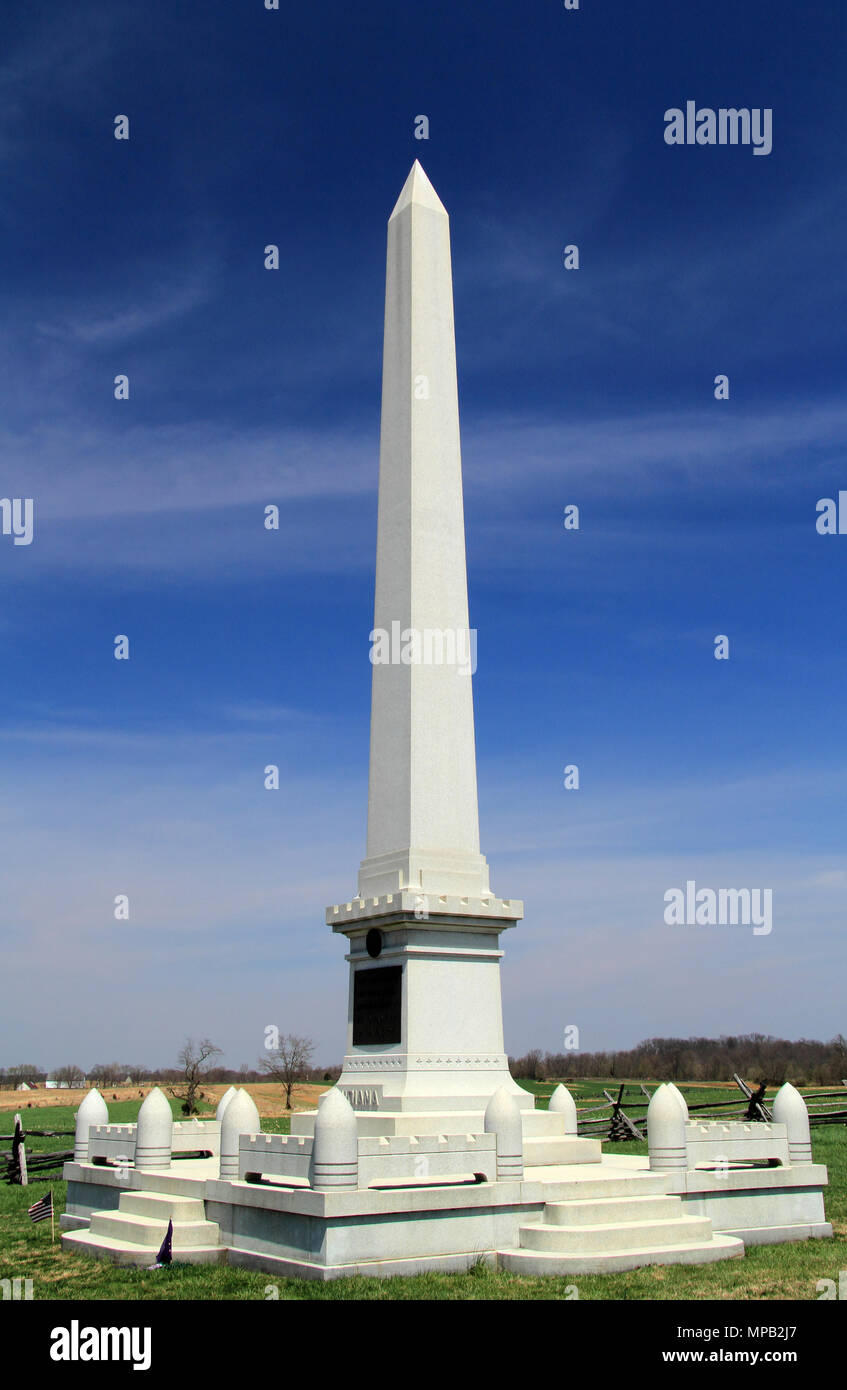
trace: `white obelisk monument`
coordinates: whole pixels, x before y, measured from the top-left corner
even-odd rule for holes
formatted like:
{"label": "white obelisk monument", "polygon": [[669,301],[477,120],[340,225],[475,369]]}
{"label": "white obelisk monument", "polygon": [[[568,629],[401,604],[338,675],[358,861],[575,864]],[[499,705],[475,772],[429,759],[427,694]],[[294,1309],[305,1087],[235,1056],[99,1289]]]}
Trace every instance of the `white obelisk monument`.
{"label": "white obelisk monument", "polygon": [[371,635],[372,693],[367,849],[354,901],[328,909],[327,922],[350,938],[349,1038],[340,1085],[357,1110],[382,1112],[453,1112],[456,1117],[480,1112],[503,1084],[529,1109],[534,1099],[511,1081],[503,1046],[499,935],[522,916],[522,903],[493,897],[479,839],[471,674],[476,648],[469,626],[450,243],[448,214],[416,160],[388,223],[374,631]]}

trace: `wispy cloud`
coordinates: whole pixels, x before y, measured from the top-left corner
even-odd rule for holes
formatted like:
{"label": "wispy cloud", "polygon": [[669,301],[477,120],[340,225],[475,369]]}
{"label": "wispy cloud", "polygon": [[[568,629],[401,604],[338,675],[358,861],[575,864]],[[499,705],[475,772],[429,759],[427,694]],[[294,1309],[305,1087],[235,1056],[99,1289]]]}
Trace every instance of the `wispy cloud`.
{"label": "wispy cloud", "polygon": [[307,722],[311,723],[322,718],[313,711],[308,711],[290,707],[256,702],[222,706],[221,712],[223,716],[235,722],[248,725],[269,724],[300,725]]}
{"label": "wispy cloud", "polygon": [[[783,348],[786,320],[813,330],[817,311],[823,334],[830,335],[833,327],[825,310],[847,279],[838,239],[846,185],[840,174],[805,189],[789,203],[776,209],[763,205],[733,228],[731,236],[716,235],[711,217],[685,229],[685,254],[680,254],[679,230],[660,201],[652,209],[642,208],[638,228],[621,223],[610,214],[631,173],[626,161],[627,145],[611,143],[595,169],[586,171],[572,206],[564,210],[548,190],[530,214],[520,206],[468,218],[465,232],[469,245],[458,255],[456,276],[461,307],[466,297],[472,340],[465,364],[468,373],[489,372],[494,362],[546,363],[595,357],[617,343],[629,346],[691,345],[692,324],[702,345],[718,331],[734,363],[758,361]],[[565,244],[580,244],[581,270],[564,271],[562,254]],[[827,274],[802,249],[813,243],[827,259]],[[781,295],[762,297],[762,287],[778,273]]]}
{"label": "wispy cloud", "polygon": [[[328,1059],[341,1055],[346,988],[343,944],[323,925],[323,908],[352,890],[364,845],[364,780],[339,779],[331,768],[292,781],[279,793],[268,792],[229,755],[211,765],[179,738],[159,750],[141,782],[120,760],[90,765],[72,779],[54,764],[50,744],[13,799],[0,800],[5,855],[16,871],[5,878],[0,927],[10,991],[3,1018],[22,1052],[56,1063],[69,1045],[86,1055],[127,1050],[113,1040],[130,1038],[150,1064],[170,1059],[191,1021],[233,1053],[256,1054],[251,1024],[298,1018]],[[741,1028],[809,1034],[808,997],[816,997],[816,1030],[827,1037],[842,1026],[840,966],[844,855],[786,851],[781,843],[720,850],[704,840],[701,802],[724,807],[726,823],[743,836],[738,791],[723,779],[705,781],[696,789],[657,788],[650,794],[619,786],[591,813],[589,834],[542,835],[521,811],[507,778],[496,806],[489,804],[484,841],[497,890],[526,900],[526,921],[505,935],[503,976],[508,1049],[516,1054],[531,1046],[559,1048],[565,1024],[580,1025],[582,1047],[624,1046],[656,1031],[717,1033]],[[737,929],[672,929],[663,922],[663,893],[690,877],[707,886],[762,886],[774,889],[774,928],[767,938]],[[34,1022],[27,991],[44,959],[62,976],[63,988],[49,1017]],[[655,814],[670,828],[685,804],[698,850],[686,853],[669,833],[663,850],[648,829]],[[780,784],[796,813],[799,789],[811,778],[798,769]],[[621,851],[621,827],[647,821],[648,833]],[[772,796],[775,779],[750,779],[746,799]],[[114,920],[116,893],[130,895],[130,921]],[[760,987],[752,1007],[748,993],[751,973]],[[190,969],[191,998],[179,987]]]}
{"label": "wispy cloud", "polygon": [[46,338],[97,346],[110,346],[127,342],[184,317],[209,299],[220,268],[220,261],[206,257],[190,259],[182,276],[169,265],[167,285],[156,283],[148,289],[148,282],[161,279],[161,272],[156,276],[153,268],[135,268],[132,282],[144,284],[144,289],[135,291],[138,300],[133,303],[133,293],[123,284],[102,297],[102,305],[72,305],[63,313],[61,307],[54,308],[53,317],[36,323],[36,332]]}
{"label": "wispy cloud", "polygon": [[[27,433],[2,432],[4,494],[35,496],[37,541],[24,558],[13,555],[20,578],[63,567],[193,571],[204,554],[208,583],[216,580],[215,558],[235,564],[239,555],[247,571],[371,566],[377,475],[377,443],[370,432],[331,428],[262,430],[134,424],[124,428],[40,426]],[[711,499],[722,509],[753,491],[766,506],[809,507],[820,490],[831,488],[847,434],[847,406],[823,400],[814,407],[738,412],[729,433],[707,412],[657,414],[568,422],[511,416],[469,421],[465,430],[466,497],[473,525],[494,527],[510,539],[506,557],[513,557],[522,519],[537,514],[541,490],[556,486],[546,505],[554,510],[566,501],[602,502],[603,525],[612,529],[621,510],[630,515],[633,493],[659,504],[653,522],[664,516],[672,500]],[[305,543],[303,507],[326,540],[320,547]],[[280,533],[264,529],[264,507],[280,506]],[[349,525],[348,503],[362,507],[355,528]],[[752,525],[749,508],[739,503],[740,514]]]}
{"label": "wispy cloud", "polygon": [[556,477],[569,483],[577,479],[588,495],[602,495],[605,506],[624,499],[630,511],[632,494],[666,492],[670,485],[702,494],[719,487],[723,498],[753,484],[768,497],[819,477],[825,479],[834,462],[841,459],[847,434],[847,407],[839,397],[794,406],[734,411],[731,431],[713,409],[659,412],[623,413],[612,418],[592,415],[575,420],[475,416],[472,430],[465,429],[465,452],[471,486],[482,482],[483,468],[487,483],[511,490]]}

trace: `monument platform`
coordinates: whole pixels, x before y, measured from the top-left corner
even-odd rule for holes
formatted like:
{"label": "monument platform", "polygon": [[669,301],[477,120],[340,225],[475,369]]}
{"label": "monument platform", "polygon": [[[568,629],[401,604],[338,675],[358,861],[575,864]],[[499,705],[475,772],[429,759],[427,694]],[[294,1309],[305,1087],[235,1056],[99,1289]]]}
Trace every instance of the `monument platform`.
{"label": "monument platform", "polygon": [[[621,1271],[655,1263],[696,1264],[743,1256],[746,1245],[832,1235],[832,1227],[821,1218],[825,1169],[763,1169],[732,1172],[719,1192],[711,1175],[690,1175],[681,1193],[670,1175],[651,1172],[648,1159],[609,1155],[594,1163],[527,1167],[521,1180],[491,1183],[407,1181],[393,1188],[321,1193],[307,1187],[219,1180],[216,1160],[183,1161],[171,1168],[117,1179],[114,1170],[90,1164],[67,1163],[68,1207],[61,1219],[63,1247],[121,1263],[151,1265],[170,1216],[174,1219],[174,1261],[189,1263],[226,1263],[288,1277],[327,1279],[355,1275],[389,1276],[393,1274],[464,1271],[481,1258],[493,1266],[521,1273],[570,1275]],[[137,1228],[122,1227],[128,1194],[155,1195],[160,1205],[145,1217],[146,1244],[138,1245]],[[195,1230],[202,1205],[204,1242],[181,1240],[179,1224],[188,1198]],[[215,1244],[207,1236],[217,1229]]]}
{"label": "monument platform", "polygon": [[[220,1155],[174,1160],[163,1127],[153,1147],[143,1106],[138,1126],[78,1126],[78,1157],[66,1165],[67,1209],[61,1218],[63,1247],[121,1263],[150,1264],[171,1220],[175,1261],[229,1263],[290,1277],[329,1278],[469,1269],[480,1257],[496,1267],[529,1274],[573,1275],[628,1270],[648,1264],[696,1264],[743,1256],[746,1245],[831,1236],[822,1205],[827,1170],[811,1161],[806,1108],[795,1090],[786,1085],[773,1103],[787,1123],[760,1124],[692,1123],[671,1087],[657,1090],[648,1112],[649,1156],[602,1155],[599,1143],[560,1131],[573,1125],[573,1101],[561,1086],[551,1099],[552,1111],[523,1113],[505,1088],[494,1095],[478,1128],[461,1133],[414,1133],[409,1113],[394,1116],[399,1134],[362,1132],[362,1124],[386,1117],[355,1113],[337,1086],[325,1094],[316,1113],[294,1117],[301,1132],[286,1136],[262,1134],[253,1102],[245,1091],[224,1098],[209,1136],[220,1135]],[[145,1102],[157,1125],[168,1125],[164,1102],[156,1109],[156,1091]],[[114,1157],[110,1128],[120,1129],[123,1159]],[[524,1135],[525,1122],[542,1132]]]}

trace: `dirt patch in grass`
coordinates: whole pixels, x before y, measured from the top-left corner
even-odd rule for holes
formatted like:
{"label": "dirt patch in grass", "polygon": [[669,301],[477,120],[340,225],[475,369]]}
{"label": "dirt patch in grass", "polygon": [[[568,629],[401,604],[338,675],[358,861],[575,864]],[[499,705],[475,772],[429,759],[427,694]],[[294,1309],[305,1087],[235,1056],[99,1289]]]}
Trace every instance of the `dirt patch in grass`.
{"label": "dirt patch in grass", "polygon": [[[247,1083],[243,1088],[249,1093],[257,1107],[260,1117],[279,1117],[286,1114],[283,1089],[277,1084],[269,1083]],[[313,1110],[317,1108],[319,1096],[329,1088],[327,1084],[304,1084],[295,1086],[292,1095],[292,1109],[296,1111]],[[216,1107],[229,1085],[223,1085],[203,1087],[203,1095],[211,1106]]]}
{"label": "dirt patch in grass", "polygon": [[[24,1114],[56,1107],[77,1108],[88,1092],[88,1088],[25,1092],[0,1092],[0,1112],[20,1112],[23,1118]],[[271,1083],[247,1083],[244,1087],[255,1101],[260,1117],[278,1117],[287,1114],[282,1087]],[[315,1109],[320,1095],[328,1088],[326,1084],[305,1084],[295,1086],[292,1097],[292,1109],[299,1111]],[[149,1094],[151,1087],[126,1086],[106,1090],[103,1094],[107,1103],[141,1100]],[[206,1086],[202,1087],[202,1100],[214,1110],[228,1088],[228,1084]]]}

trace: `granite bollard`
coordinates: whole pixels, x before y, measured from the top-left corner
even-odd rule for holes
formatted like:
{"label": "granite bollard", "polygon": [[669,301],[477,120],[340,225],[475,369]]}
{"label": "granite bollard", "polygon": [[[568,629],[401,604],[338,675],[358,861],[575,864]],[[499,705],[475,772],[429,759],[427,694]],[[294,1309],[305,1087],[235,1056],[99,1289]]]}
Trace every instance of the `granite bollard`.
{"label": "granite bollard", "polygon": [[89,1144],[89,1132],[91,1127],[108,1124],[109,1120],[107,1104],[97,1088],[92,1088],[81,1103],[77,1111],[75,1125],[74,1160],[78,1162],[88,1162]]}
{"label": "granite bollard", "polygon": [[778,1092],[774,1100],[772,1110],[774,1122],[786,1125],[790,1163],[794,1166],[807,1166],[813,1163],[808,1109],[802,1096],[791,1083],[786,1082]]}
{"label": "granite bollard", "polygon": [[497,1181],[523,1179],[523,1139],[521,1114],[517,1103],[505,1087],[501,1087],[493,1095],[486,1108],[484,1118],[484,1132],[496,1134],[497,1146]]}
{"label": "granite bollard", "polygon": [[261,1122],[257,1108],[252,1098],[246,1090],[238,1090],[226,1106],[221,1123],[219,1176],[222,1181],[233,1181],[239,1178],[239,1143],[242,1134],[257,1134],[261,1132]]}
{"label": "granite bollard", "polygon": [[555,1089],[550,1098],[548,1105],[548,1111],[563,1115],[565,1123],[565,1134],[576,1136],[578,1132],[578,1119],[576,1105],[572,1095],[564,1085],[560,1083]]}
{"label": "granite bollard", "polygon": [[647,1112],[649,1165],[652,1170],[685,1170],[688,1165],[686,1134],[686,1119],[680,1101],[681,1097],[675,1095],[669,1085],[663,1083],[656,1091],[650,1101]]}
{"label": "granite bollard", "polygon": [[173,1117],[170,1105],[162,1091],[157,1086],[149,1094],[140,1107],[137,1124],[134,1163],[136,1169],[142,1170],[170,1168],[173,1130]]}
{"label": "granite bollard", "polygon": [[355,1112],[341,1090],[335,1087],[320,1097],[314,1130],[314,1142],[312,1156],[311,1186],[318,1190],[356,1189],[358,1185],[358,1127]]}

